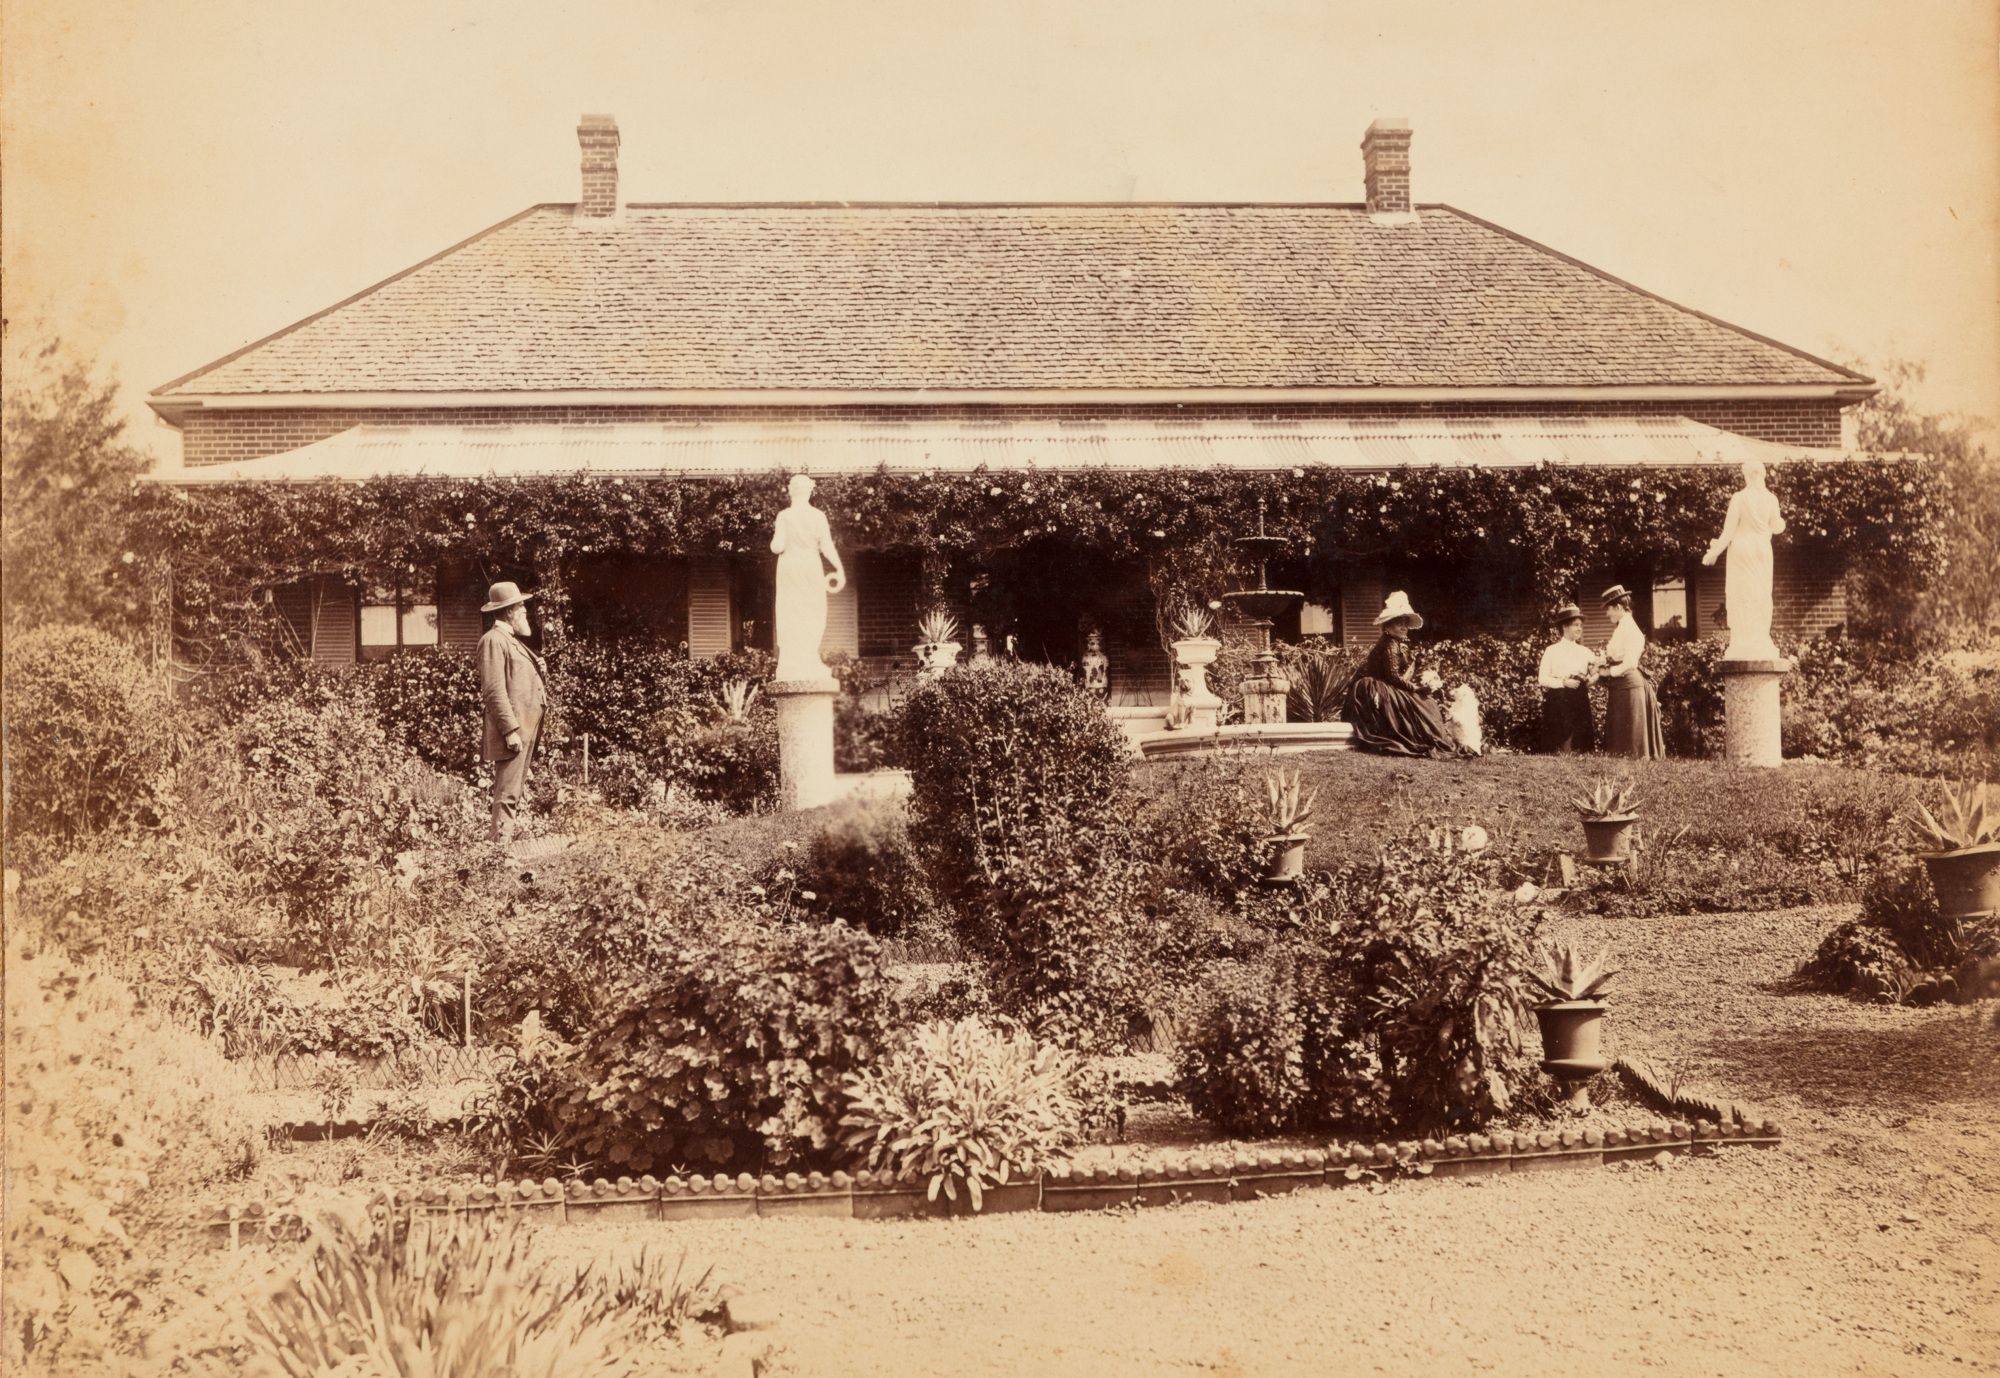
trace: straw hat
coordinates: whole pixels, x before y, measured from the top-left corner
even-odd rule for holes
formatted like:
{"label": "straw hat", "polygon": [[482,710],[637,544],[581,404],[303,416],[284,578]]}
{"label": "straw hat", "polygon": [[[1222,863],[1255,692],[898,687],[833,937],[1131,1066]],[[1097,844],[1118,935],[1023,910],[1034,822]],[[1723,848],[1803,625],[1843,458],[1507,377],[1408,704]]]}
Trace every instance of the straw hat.
{"label": "straw hat", "polygon": [[1549,619],[1551,625],[1561,626],[1571,621],[1583,621],[1583,613],[1576,603],[1567,603],[1554,610]]}
{"label": "straw hat", "polygon": [[535,596],[534,594],[522,594],[514,582],[503,581],[490,585],[488,600],[479,610],[483,613],[490,613],[500,611],[522,603]]}
{"label": "straw hat", "polygon": [[1604,590],[1600,596],[1600,603],[1607,607],[1622,600],[1633,598],[1631,591],[1621,584],[1616,584]]}
{"label": "straw hat", "polygon": [[1374,625],[1378,627],[1399,618],[1411,619],[1412,629],[1421,629],[1424,624],[1423,618],[1412,609],[1407,593],[1403,591],[1395,591],[1389,594],[1382,611],[1374,620]]}

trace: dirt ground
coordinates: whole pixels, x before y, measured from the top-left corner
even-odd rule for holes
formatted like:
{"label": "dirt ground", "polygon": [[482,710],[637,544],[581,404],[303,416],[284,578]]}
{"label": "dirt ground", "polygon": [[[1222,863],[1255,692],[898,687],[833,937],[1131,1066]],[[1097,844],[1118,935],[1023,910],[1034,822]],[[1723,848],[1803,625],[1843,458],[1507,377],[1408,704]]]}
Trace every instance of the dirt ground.
{"label": "dirt ground", "polygon": [[1784,1147],[1657,1166],[1324,1190],[1254,1203],[1079,1215],[1012,1215],[972,1222],[741,1221],[654,1227],[581,1226],[545,1235],[550,1251],[581,1256],[667,1243],[758,1294],[780,1315],[784,1371],[802,1375],[1412,1374],[1898,1375],[2000,1372],[2000,1018],[1993,1001],[1972,1009],[1892,1010],[1786,990],[1785,979],[1841,912],[1826,910],[1640,921],[1567,920],[1570,932],[1613,947],[1627,973],[1612,1016],[1621,1039],[1694,1087],[1747,1102],[1786,1126]]}

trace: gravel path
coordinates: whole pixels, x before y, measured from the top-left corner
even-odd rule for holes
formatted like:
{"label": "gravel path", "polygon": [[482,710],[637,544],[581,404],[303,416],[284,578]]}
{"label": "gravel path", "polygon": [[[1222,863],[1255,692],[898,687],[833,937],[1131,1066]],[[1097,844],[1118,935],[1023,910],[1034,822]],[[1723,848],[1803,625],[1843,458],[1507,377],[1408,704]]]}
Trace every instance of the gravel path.
{"label": "gravel path", "polygon": [[1782,990],[1785,978],[1840,913],[1827,910],[1641,921],[1570,920],[1579,937],[1614,944],[1628,974],[1613,1015],[1623,1039],[1700,1089],[1725,1092],[1779,1118],[1791,1136],[1781,1149],[1607,1170],[1355,1187],[1245,1204],[1064,1216],[1015,1215],[974,1222],[745,1221],[643,1229],[605,1225],[548,1232],[550,1250],[592,1256],[649,1241],[679,1246],[765,1297],[782,1317],[791,1373],[810,1375],[1350,1374],[1904,1374],[2000,1372],[2000,1153],[2000,1025],[1994,1008],[1897,1011]]}

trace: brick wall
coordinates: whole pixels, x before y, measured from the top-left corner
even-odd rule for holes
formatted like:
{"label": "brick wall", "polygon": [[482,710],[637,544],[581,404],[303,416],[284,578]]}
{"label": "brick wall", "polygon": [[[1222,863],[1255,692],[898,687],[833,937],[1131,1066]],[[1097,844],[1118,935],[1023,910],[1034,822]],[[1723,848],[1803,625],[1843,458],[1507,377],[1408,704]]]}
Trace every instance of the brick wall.
{"label": "brick wall", "polygon": [[[856,592],[860,654],[864,657],[905,657],[909,647],[916,643],[921,589],[921,561],[915,553],[895,551],[859,551],[846,558]],[[961,642],[971,651],[970,627],[962,627]]]}
{"label": "brick wall", "polygon": [[397,425],[455,424],[476,425],[714,420],[1147,420],[1306,420],[1332,418],[1637,416],[1678,415],[1753,438],[1800,446],[1836,447],[1841,444],[1841,407],[1832,400],[1768,400],[1598,403],[1306,404],[1266,406],[1244,404],[1130,405],[1039,404],[1030,406],[966,405],[931,407],[644,407],[622,406],[219,410],[190,412],[183,425],[183,457],[189,466],[256,458],[298,448],[366,422]]}

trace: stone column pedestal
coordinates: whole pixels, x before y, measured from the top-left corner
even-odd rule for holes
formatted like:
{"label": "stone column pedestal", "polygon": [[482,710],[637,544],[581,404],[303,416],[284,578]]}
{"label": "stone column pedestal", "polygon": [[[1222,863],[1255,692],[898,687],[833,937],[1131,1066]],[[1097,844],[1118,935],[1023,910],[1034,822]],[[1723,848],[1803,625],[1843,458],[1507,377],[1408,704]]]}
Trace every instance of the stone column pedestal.
{"label": "stone column pedestal", "polygon": [[1275,656],[1267,652],[1255,658],[1255,674],[1242,681],[1243,721],[1249,724],[1281,724],[1287,721],[1290,681],[1280,672]]}
{"label": "stone column pedestal", "polygon": [[1782,765],[1782,723],[1780,681],[1794,666],[1789,659],[1767,660],[1721,660],[1718,665],[1724,679],[1725,707],[1725,757],[1734,764],[1773,767]]}
{"label": "stone column pedestal", "polygon": [[839,688],[836,680],[829,678],[773,681],[767,688],[776,708],[780,766],[780,807],[787,810],[812,808],[833,802],[837,794],[833,742],[834,700]]}

